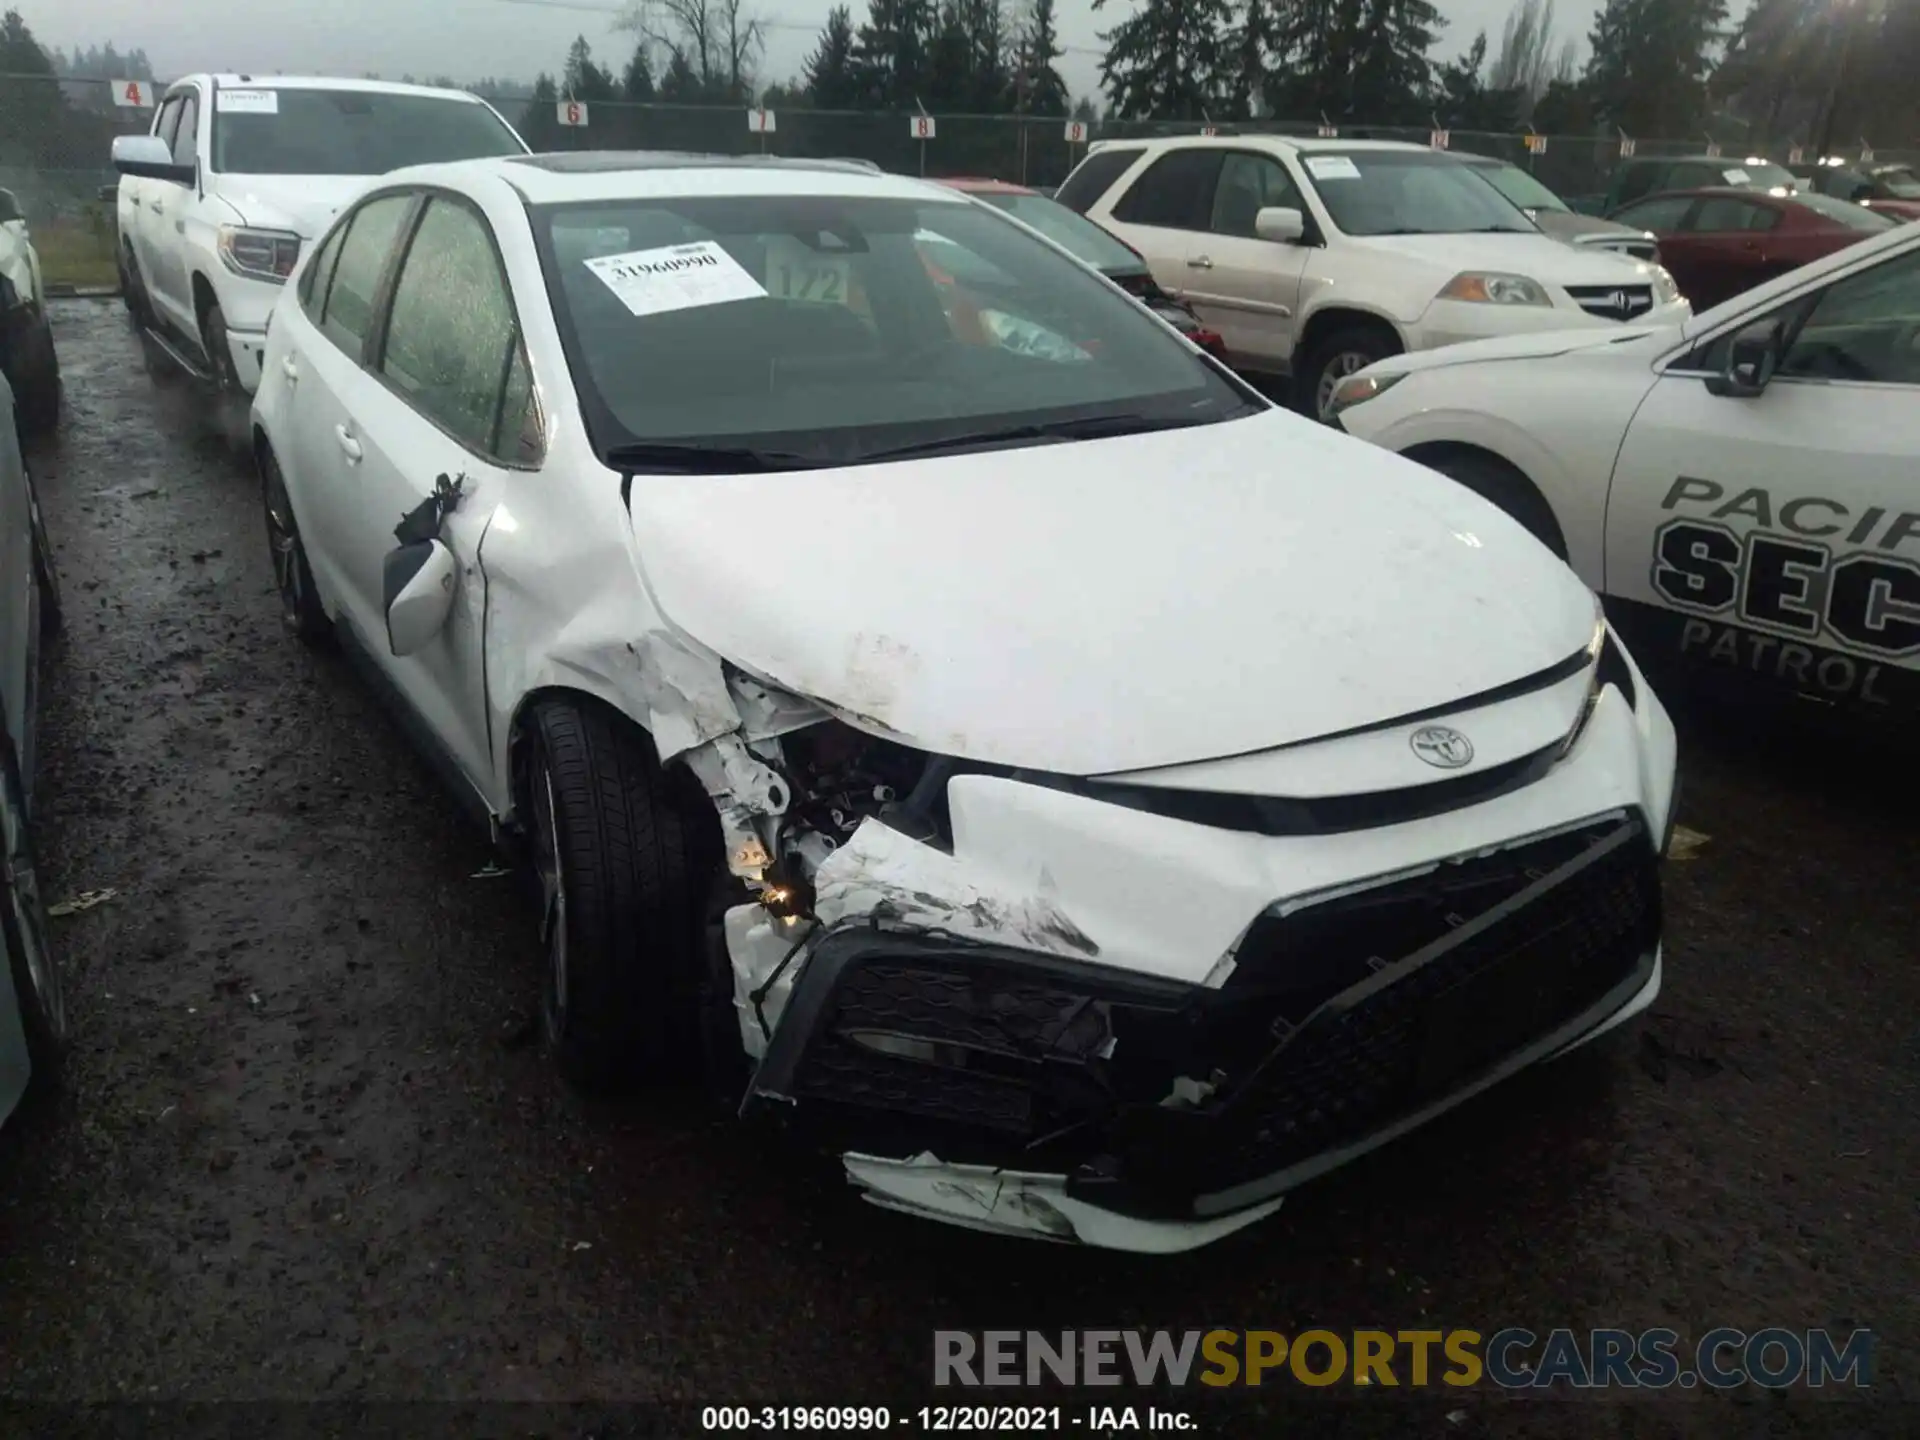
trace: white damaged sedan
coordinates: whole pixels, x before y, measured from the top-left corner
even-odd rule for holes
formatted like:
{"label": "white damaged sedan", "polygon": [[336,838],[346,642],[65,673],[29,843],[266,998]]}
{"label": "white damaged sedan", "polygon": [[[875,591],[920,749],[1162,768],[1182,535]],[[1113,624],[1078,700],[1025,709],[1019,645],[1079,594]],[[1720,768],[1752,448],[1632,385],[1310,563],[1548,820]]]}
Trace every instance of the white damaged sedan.
{"label": "white damaged sedan", "polygon": [[1572,572],[1499,510],[1421,467],[1269,406],[1103,278],[991,208],[948,190],[843,163],[583,153],[467,162],[388,174],[339,215],[275,309],[252,427],[283,611],[294,632],[360,658],[473,809],[528,854],[543,903],[545,1032],[567,1075],[586,1085],[698,1076],[730,1082],[743,1112],[816,1137],[876,1204],[986,1229],[1151,1252],[1195,1247],[1274,1211],[1286,1190],[1644,1009],[1660,986],[1660,864],[1674,809],[1675,743],[1668,717]]}

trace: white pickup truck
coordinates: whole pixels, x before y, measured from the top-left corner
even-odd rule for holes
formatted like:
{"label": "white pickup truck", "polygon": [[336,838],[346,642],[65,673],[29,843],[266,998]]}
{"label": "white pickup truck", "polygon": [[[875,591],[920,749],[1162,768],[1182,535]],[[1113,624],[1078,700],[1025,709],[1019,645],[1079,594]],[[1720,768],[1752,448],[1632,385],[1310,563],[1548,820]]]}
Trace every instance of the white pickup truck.
{"label": "white pickup truck", "polygon": [[188,372],[250,395],[257,387],[268,316],[301,251],[371,178],[410,165],[527,152],[528,147],[491,105],[463,92],[362,80],[201,74],[178,80],[164,94],[149,134],[115,138],[111,158],[122,177],[118,189],[118,261],[123,292],[131,313],[163,351]]}

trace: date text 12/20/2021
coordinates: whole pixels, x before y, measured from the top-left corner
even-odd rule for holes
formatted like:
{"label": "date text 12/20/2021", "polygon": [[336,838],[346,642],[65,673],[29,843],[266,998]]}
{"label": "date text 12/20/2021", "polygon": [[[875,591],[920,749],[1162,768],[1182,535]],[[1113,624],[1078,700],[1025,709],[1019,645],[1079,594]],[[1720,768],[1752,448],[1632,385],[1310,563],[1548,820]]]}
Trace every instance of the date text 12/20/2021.
{"label": "date text 12/20/2021", "polygon": [[952,1433],[1077,1432],[1094,1436],[1136,1431],[1195,1432],[1199,1428],[1187,1412],[1150,1406],[1100,1405],[1076,1406],[942,1405],[899,1411],[867,1406],[709,1406],[702,1409],[702,1428],[708,1431],[819,1431],[849,1434],[876,1434],[899,1431],[916,1434]]}

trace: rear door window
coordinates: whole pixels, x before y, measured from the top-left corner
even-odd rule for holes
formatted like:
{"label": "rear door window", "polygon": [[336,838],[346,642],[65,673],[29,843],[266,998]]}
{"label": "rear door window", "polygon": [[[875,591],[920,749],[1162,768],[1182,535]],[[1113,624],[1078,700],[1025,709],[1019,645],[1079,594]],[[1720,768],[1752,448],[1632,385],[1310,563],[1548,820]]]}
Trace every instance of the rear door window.
{"label": "rear door window", "polygon": [[1102,150],[1088,156],[1070,175],[1055,194],[1054,199],[1064,206],[1083,214],[1102,198],[1123,173],[1136,161],[1141,152],[1137,146]]}
{"label": "rear door window", "polygon": [[1113,208],[1113,218],[1119,222],[1201,232],[1209,229],[1217,181],[1225,152],[1216,148],[1174,150],[1156,159]]}

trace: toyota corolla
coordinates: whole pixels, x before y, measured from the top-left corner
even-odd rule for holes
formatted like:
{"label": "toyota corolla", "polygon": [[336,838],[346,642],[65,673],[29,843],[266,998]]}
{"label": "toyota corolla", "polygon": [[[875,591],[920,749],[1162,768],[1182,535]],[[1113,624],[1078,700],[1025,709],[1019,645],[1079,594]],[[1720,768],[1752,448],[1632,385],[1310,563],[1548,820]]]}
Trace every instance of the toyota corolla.
{"label": "toyota corolla", "polygon": [[542,914],[545,1035],[566,1075],[587,1086],[701,1075],[728,1083],[743,1112],[825,1144],[870,1201],[986,1229],[1146,1251],[1191,1248],[1273,1212],[1288,1189],[1644,1009],[1660,986],[1660,862],[1672,816],[1676,748],[1667,716],[1575,574],[1498,509],[1422,467],[1275,408],[1094,274],[994,211],[937,186],[834,163],[579,153],[466,162],[387,174],[345,210],[304,260],[272,318],[253,431],[283,615],[296,635],[357,656],[478,816],[525,859]]}

